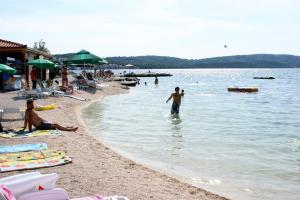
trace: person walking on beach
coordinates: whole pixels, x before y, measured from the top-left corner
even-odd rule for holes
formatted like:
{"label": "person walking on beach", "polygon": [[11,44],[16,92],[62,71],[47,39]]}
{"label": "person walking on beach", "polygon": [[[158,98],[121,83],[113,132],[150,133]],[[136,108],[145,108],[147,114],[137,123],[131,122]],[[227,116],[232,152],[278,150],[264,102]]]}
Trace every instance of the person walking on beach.
{"label": "person walking on beach", "polygon": [[62,86],[64,87],[68,87],[68,73],[67,68],[64,68],[62,72]]}
{"label": "person walking on beach", "polygon": [[32,131],[32,125],[36,127],[37,130],[52,130],[56,129],[64,131],[77,131],[78,127],[64,127],[58,124],[54,123],[53,124],[49,123],[48,123],[44,120],[33,110],[34,108],[34,101],[31,99],[27,101],[27,108],[25,112],[25,117],[23,129],[25,130],[27,127],[28,126],[29,131]]}
{"label": "person walking on beach", "polygon": [[180,88],[178,87],[175,88],[175,93],[172,93],[170,97],[167,99],[166,103],[173,98],[173,103],[171,109],[171,114],[179,114],[179,110],[181,102],[181,97],[182,97],[184,93],[179,94]]}
{"label": "person walking on beach", "polygon": [[37,81],[37,72],[35,67],[33,67],[30,73],[30,75],[32,82],[32,89],[36,89]]}

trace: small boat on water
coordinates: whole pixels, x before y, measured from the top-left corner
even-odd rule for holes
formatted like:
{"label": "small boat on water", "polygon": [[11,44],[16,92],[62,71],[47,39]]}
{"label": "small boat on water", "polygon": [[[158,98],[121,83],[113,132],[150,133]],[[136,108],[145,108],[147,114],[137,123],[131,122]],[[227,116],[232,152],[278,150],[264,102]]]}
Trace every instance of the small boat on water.
{"label": "small boat on water", "polygon": [[273,77],[253,77],[253,79],[270,79],[271,80],[276,78]]}
{"label": "small boat on water", "polygon": [[138,81],[121,81],[120,83],[122,84],[120,85],[131,86],[129,87],[136,86],[137,82]]}
{"label": "small boat on water", "polygon": [[249,93],[254,92],[258,92],[258,88],[254,87],[246,88],[231,87],[229,89],[228,87],[228,92],[248,92]]}
{"label": "small boat on water", "polygon": [[152,73],[137,73],[139,74],[133,73],[129,73],[121,76],[124,77],[161,77],[172,76],[172,74],[166,73],[154,73],[150,72]]}
{"label": "small boat on water", "polygon": [[140,80],[136,77],[115,77],[114,76],[113,81],[138,81]]}

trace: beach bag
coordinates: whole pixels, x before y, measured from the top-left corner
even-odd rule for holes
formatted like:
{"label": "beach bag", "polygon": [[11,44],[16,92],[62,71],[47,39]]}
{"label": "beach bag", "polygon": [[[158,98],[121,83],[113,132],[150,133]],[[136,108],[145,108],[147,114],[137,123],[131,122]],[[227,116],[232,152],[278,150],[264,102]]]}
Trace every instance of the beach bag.
{"label": "beach bag", "polygon": [[0,185],[0,199],[3,200],[1,199],[6,200],[16,200],[15,196],[13,194],[6,186],[2,185]]}
{"label": "beach bag", "polygon": [[49,190],[45,190],[28,193],[22,195],[17,199],[20,200],[69,200],[69,197],[67,193],[64,189],[58,188],[54,188],[56,189]]}

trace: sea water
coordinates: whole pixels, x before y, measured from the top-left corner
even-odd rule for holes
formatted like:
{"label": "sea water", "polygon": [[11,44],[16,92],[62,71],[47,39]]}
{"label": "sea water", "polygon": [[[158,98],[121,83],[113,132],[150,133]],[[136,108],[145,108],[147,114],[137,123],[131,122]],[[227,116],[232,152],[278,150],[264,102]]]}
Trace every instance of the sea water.
{"label": "sea water", "polygon": [[[159,85],[154,85],[154,78],[141,78],[140,85],[131,88],[129,94],[107,97],[101,102],[94,103],[85,109],[82,114],[87,124],[95,135],[116,150],[136,161],[175,176],[185,181],[208,190],[233,199],[295,200],[300,198],[300,69],[184,69],[180,70],[150,70],[173,73],[173,77],[159,77]],[[186,91],[182,100],[179,117],[170,115],[171,102],[165,102],[177,85]],[[228,92],[227,88],[232,86],[260,88],[257,93],[240,93]],[[257,80],[252,78],[256,76],[274,76],[275,80]],[[144,72],[142,69],[134,72]]]}

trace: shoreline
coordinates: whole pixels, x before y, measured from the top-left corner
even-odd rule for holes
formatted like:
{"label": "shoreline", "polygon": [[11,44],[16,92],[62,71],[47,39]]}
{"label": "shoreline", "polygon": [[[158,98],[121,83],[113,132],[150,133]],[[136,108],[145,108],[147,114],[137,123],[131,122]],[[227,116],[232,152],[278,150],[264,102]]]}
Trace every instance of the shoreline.
{"label": "shoreline", "polygon": [[[117,95],[127,92],[119,87],[118,83],[111,82],[109,86],[93,93],[89,93],[85,91],[80,91],[80,96],[88,97],[92,100],[86,103],[77,101],[66,97],[42,99],[37,100],[37,103],[43,104],[55,103],[60,104],[61,109],[39,112],[40,115],[50,121],[58,121],[64,125],[70,125],[75,124],[79,126],[78,132],[63,132],[63,136],[50,136],[27,138],[4,139],[0,137],[0,144],[5,145],[23,143],[46,142],[51,149],[56,149],[65,150],[73,160],[71,164],[55,167],[31,170],[0,173],[0,177],[3,177],[15,174],[36,171],[43,173],[58,173],[60,178],[57,183],[57,186],[65,189],[71,198],[100,194],[105,196],[114,195],[120,195],[127,196],[130,200],[139,199],[145,200],[158,199],[170,200],[177,199],[186,199],[227,200],[225,198],[194,186],[167,174],[148,167],[133,161],[115,151],[106,145],[104,141],[94,135],[81,117],[81,110],[97,101],[102,101],[106,96]],[[19,106],[24,106],[24,100],[21,101],[17,100],[13,101],[12,98],[16,96],[16,92],[10,92],[8,93],[0,93],[1,101],[1,106],[8,104],[13,104]],[[9,127],[16,127],[15,123],[2,124]]]}

